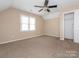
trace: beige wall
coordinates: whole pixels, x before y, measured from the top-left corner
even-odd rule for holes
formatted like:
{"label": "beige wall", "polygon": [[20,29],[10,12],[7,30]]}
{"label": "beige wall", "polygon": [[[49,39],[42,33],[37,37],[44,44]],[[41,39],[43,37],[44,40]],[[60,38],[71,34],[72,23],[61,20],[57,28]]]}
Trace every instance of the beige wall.
{"label": "beige wall", "polygon": [[[64,41],[63,37],[64,39],[63,23],[64,25],[63,21],[64,23],[63,19],[64,21],[63,17],[64,18],[63,14],[65,13],[63,12],[62,11],[61,16],[53,19],[45,20],[47,21],[43,20],[43,18],[39,16],[37,16],[37,15],[22,11],[12,8],[8,8],[10,9],[4,11],[0,13],[0,43],[4,43],[10,41],[14,41],[22,39],[25,39],[26,37],[26,39],[34,36],[43,35],[41,34],[52,36],[60,37],[62,41],[63,39]],[[37,30],[33,32],[20,32],[20,17],[21,15],[32,16],[36,18],[37,22]]]}
{"label": "beige wall", "polygon": [[64,6],[63,7],[61,10],[63,12],[71,11],[77,9],[79,9],[79,4],[77,2],[75,5],[67,6],[68,7]]}
{"label": "beige wall", "polygon": [[60,24],[59,19],[59,17],[49,20],[46,20],[45,23],[45,30],[44,34],[46,35],[59,37],[60,35],[60,30],[59,25],[60,27],[59,22]]}
{"label": "beige wall", "polygon": [[49,19],[45,21],[45,27],[44,31],[45,29],[44,34],[46,35],[53,36],[60,37],[60,40],[64,40],[64,24],[63,26],[64,22],[64,14],[65,12],[69,12],[75,10],[75,9],[79,9],[79,5],[76,5],[72,6],[66,7],[61,10],[59,11],[61,11],[60,16],[56,17],[58,18]]}
{"label": "beige wall", "polygon": [[[21,11],[13,8],[9,8],[9,9],[4,11],[0,13],[0,43],[4,43],[10,41],[14,41],[22,39],[24,39],[27,38],[25,39],[35,36],[44,34],[43,33],[43,28],[44,22],[43,24],[44,21],[42,17],[36,15],[26,12]],[[26,32],[20,32],[20,17],[21,15],[32,16],[36,18],[36,31]]]}
{"label": "beige wall", "polygon": [[65,8],[61,9],[60,20],[60,40],[64,40],[64,13],[67,13],[74,12],[74,10],[79,9],[79,4],[77,2],[75,5],[67,6],[68,7],[62,6]]}

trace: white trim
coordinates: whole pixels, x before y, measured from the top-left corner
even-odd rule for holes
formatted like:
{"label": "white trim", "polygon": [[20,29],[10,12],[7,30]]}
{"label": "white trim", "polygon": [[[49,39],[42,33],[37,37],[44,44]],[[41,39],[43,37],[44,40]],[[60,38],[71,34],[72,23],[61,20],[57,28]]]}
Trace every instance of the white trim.
{"label": "white trim", "polygon": [[64,37],[57,36],[55,35],[50,35],[46,34],[44,35],[55,37],[60,38],[61,41],[65,41],[63,39]]}
{"label": "white trim", "polygon": [[64,14],[63,11],[60,15],[60,40],[64,40]]}
{"label": "white trim", "polygon": [[63,13],[66,14],[74,12],[76,10],[70,10],[72,11],[67,11]]}
{"label": "white trim", "polygon": [[17,41],[23,40],[35,37],[42,36],[42,34],[38,35],[29,37],[22,38],[13,40],[0,43],[0,44],[4,44]]}
{"label": "white trim", "polygon": [[72,42],[79,44],[79,41],[75,41],[75,40]]}
{"label": "white trim", "polygon": [[45,35],[54,37],[58,37],[61,38],[59,36],[55,35],[45,34]]}

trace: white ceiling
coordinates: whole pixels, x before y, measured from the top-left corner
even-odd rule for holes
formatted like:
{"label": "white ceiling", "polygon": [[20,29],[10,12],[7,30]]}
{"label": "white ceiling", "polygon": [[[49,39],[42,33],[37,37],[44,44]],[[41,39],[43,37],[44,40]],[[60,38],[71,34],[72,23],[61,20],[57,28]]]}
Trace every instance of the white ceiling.
{"label": "white ceiling", "polygon": [[[43,16],[47,15],[44,13],[48,13],[43,11],[42,12],[38,12],[38,10],[42,9],[40,8],[39,8],[33,6],[38,5],[43,6],[45,1],[46,0],[14,0],[13,7],[17,8],[22,10],[31,12],[42,16],[45,15]],[[58,4],[58,1],[56,0],[48,0],[50,1],[49,4],[50,5]],[[57,9],[53,8],[55,9],[50,9],[52,13],[52,10],[55,12],[59,10],[56,8]]]}
{"label": "white ceiling", "polygon": [[[38,5],[43,6],[44,5],[44,1],[46,0],[0,0],[0,11],[4,10],[10,7],[13,7],[21,10],[26,11],[37,14],[38,15],[40,15],[44,17],[44,18],[48,17],[46,18],[51,18],[53,16],[59,15],[60,11],[61,10],[65,10],[69,8],[73,9],[73,5],[74,6],[79,6],[79,0],[49,0],[49,5],[53,5],[57,4],[58,6],[58,8],[54,8],[50,9],[52,11],[49,13],[44,11],[40,12],[37,11],[41,9],[39,8],[34,7],[34,5]],[[77,7],[75,7],[75,8],[76,8]]]}
{"label": "white ceiling", "polygon": [[12,0],[0,0],[0,11],[4,10],[8,8],[12,5]]}

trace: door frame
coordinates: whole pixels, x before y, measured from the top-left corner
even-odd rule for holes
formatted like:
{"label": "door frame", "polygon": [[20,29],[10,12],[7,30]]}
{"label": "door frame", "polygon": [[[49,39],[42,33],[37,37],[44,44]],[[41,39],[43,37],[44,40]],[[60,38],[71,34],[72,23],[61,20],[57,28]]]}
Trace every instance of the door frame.
{"label": "door frame", "polygon": [[70,10],[72,11],[61,12],[60,17],[60,40],[64,40],[64,15],[70,13],[75,12],[75,10]]}

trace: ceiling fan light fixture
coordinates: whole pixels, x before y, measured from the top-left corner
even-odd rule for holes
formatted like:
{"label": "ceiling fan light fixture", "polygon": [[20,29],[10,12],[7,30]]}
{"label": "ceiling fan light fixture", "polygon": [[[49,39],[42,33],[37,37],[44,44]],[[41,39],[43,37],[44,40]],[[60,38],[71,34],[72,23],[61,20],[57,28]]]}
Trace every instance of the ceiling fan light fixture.
{"label": "ceiling fan light fixture", "polygon": [[57,6],[58,5],[54,5],[48,6],[49,0],[45,0],[44,6],[34,6],[36,7],[43,8],[39,10],[41,11],[38,12],[41,12],[43,10],[49,12],[50,12],[49,8],[56,8]]}

